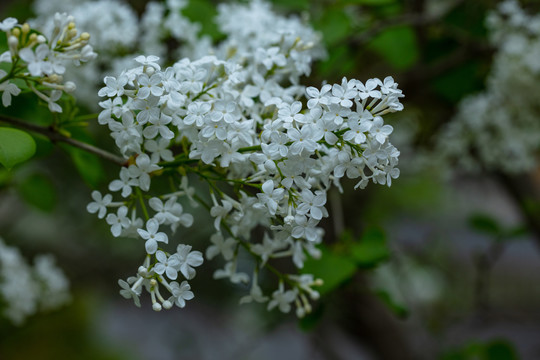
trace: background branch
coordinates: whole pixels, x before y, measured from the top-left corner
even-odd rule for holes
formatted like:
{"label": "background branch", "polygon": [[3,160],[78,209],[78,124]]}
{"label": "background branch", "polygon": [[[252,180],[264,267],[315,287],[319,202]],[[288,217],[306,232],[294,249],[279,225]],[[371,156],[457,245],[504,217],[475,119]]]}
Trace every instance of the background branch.
{"label": "background branch", "polygon": [[121,166],[125,166],[127,162],[125,159],[95,146],[80,141],[63,135],[59,133],[52,127],[46,127],[29,123],[3,115],[0,118],[0,122],[8,123],[19,128],[27,130],[44,135],[54,143],[57,142],[62,142],[81,149],[85,151],[96,155],[108,161],[112,162]]}

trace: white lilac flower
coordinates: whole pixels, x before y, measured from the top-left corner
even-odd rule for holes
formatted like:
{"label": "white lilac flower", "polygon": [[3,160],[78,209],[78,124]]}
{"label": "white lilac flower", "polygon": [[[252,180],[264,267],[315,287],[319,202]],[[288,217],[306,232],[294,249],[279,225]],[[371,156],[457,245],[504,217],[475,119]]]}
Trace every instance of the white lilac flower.
{"label": "white lilac flower", "polygon": [[112,200],[112,195],[107,194],[103,197],[99,191],[92,191],[92,198],[95,200],[87,205],[87,211],[91,213],[97,213],[99,218],[101,219],[105,217],[107,210],[107,206],[111,204]]}
{"label": "white lilac flower", "polygon": [[[134,291],[143,288],[152,296],[152,306],[156,311],[170,308],[174,302],[180,307],[193,296],[188,284],[166,283],[173,276],[172,267],[187,279],[195,277],[195,267],[202,264],[202,253],[192,250],[191,245],[177,244],[177,253],[168,257],[158,249],[159,242],[168,243],[167,235],[159,231],[160,225],[169,225],[173,233],[179,225],[191,226],[195,218],[180,206],[183,197],[202,203],[214,220],[215,233],[210,237],[206,252],[208,260],[220,255],[227,262],[213,277],[227,279],[233,283],[248,282],[250,277],[243,271],[237,271],[238,257],[247,252],[264,268],[273,257],[288,258],[298,267],[302,267],[307,254],[317,255],[316,245],[322,241],[323,232],[318,222],[329,213],[325,209],[328,189],[334,184],[341,189],[340,180],[345,177],[358,180],[356,187],[365,187],[369,182],[388,185],[400,174],[397,168],[399,151],[388,142],[391,128],[382,122],[382,115],[403,109],[399,101],[403,95],[392,78],[370,79],[363,83],[353,79],[306,89],[300,82],[301,76],[309,73],[311,61],[323,56],[319,35],[297,18],[278,16],[264,1],[254,1],[244,5],[219,5],[217,22],[225,37],[217,46],[207,43],[205,56],[184,58],[167,68],[161,68],[157,55],[165,55],[163,44],[155,41],[162,38],[163,23],[169,34],[179,40],[184,35],[187,43],[198,42],[196,33],[182,35],[182,30],[190,27],[170,13],[183,5],[155,3],[149,5],[141,23],[146,32],[141,40],[143,49],[153,49],[155,56],[137,56],[135,64],[120,68],[116,77],[108,76],[98,95],[106,98],[98,122],[107,125],[129,167],[120,169],[119,178],[109,184],[110,191],[119,191],[132,212],[130,228],[122,228],[122,234],[135,234],[144,239],[147,255],[137,274],[142,280],[131,287]],[[271,306],[287,311],[291,301],[298,301],[297,313],[310,312],[302,297],[310,291],[295,286],[293,280],[288,291],[282,286],[271,299]],[[187,185],[187,178],[195,175],[210,186],[210,200]],[[266,298],[254,280],[248,300],[262,301]],[[262,241],[253,242],[251,237],[255,229],[265,229]],[[135,215],[135,209],[140,207],[148,220],[143,230],[143,220]],[[183,54],[194,54],[205,49],[188,45]],[[167,300],[159,293],[164,289],[174,295]],[[170,261],[179,258],[179,266]],[[110,215],[111,223],[119,220]],[[133,297],[127,288],[124,294]]]}
{"label": "white lilac flower", "polygon": [[489,12],[486,22],[491,42],[497,50],[494,55],[492,67],[486,82],[486,88],[483,92],[469,96],[461,101],[455,118],[443,128],[438,138],[437,151],[439,158],[433,160],[455,163],[459,168],[471,172],[477,172],[483,169],[515,174],[530,172],[538,167],[538,157],[540,129],[537,89],[540,73],[540,63],[538,59],[540,48],[540,14],[529,15],[515,0],[508,0],[500,3],[496,11]]}
{"label": "white lilac flower", "polygon": [[55,261],[52,255],[39,255],[35,257],[33,268],[23,257],[18,248],[6,245],[0,237],[0,300],[3,305],[2,315],[9,319],[14,325],[22,325],[28,317],[39,311],[47,311],[55,309],[67,303],[71,299],[68,291],[69,282],[63,272],[55,265]]}
{"label": "white lilac flower", "polygon": [[138,185],[138,182],[130,176],[130,174],[127,168],[123,167],[120,171],[119,175],[120,179],[113,180],[109,185],[109,191],[117,191],[122,190],[121,197],[126,197],[132,194],[132,186]]}
{"label": "white lilac flower", "polygon": [[189,280],[194,278],[196,274],[194,267],[200,266],[203,262],[202,252],[198,251],[191,251],[192,246],[188,245],[180,244],[177,247],[177,251],[176,255],[179,263],[178,268],[184,277]]}
{"label": "white lilac flower", "polygon": [[176,282],[170,282],[170,286],[172,290],[172,296],[171,298],[177,306],[181,308],[185,307],[185,301],[193,299],[194,295],[188,282],[184,280],[180,285]]}
{"label": "white lilac flower", "polygon": [[284,291],[284,287],[282,282],[280,282],[279,288],[272,293],[272,298],[269,302],[267,308],[268,310],[272,310],[273,308],[278,307],[281,312],[288,313],[291,308],[291,303],[297,298],[297,294],[294,290],[290,290]]}
{"label": "white lilac flower", "polygon": [[262,290],[258,284],[258,280],[257,271],[254,271],[254,273],[252,277],[252,284],[249,295],[242,297],[239,302],[241,304],[249,303],[253,301],[261,303],[264,302],[268,301],[268,297],[263,294]]}
{"label": "white lilac flower", "polygon": [[106,220],[109,225],[111,225],[111,232],[115,237],[119,237],[122,233],[123,229],[128,229],[132,221],[127,217],[128,209],[126,206],[122,206],[118,209],[117,214],[111,214],[113,213],[108,214]]}
{"label": "white lilac flower", "polygon": [[69,291],[69,281],[63,271],[56,266],[55,259],[52,255],[48,254],[46,255],[39,255],[34,259],[35,277],[41,284],[40,307],[43,310],[50,310],[55,309],[67,303],[71,298]]}
{"label": "white lilac flower", "polygon": [[206,253],[206,258],[210,260],[216,256],[216,255],[221,254],[225,260],[231,260],[234,255],[235,249],[238,243],[233,238],[229,237],[226,240],[220,232],[213,234],[210,238],[212,245],[207,248]]}
{"label": "white lilac flower", "polygon": [[249,276],[244,273],[236,271],[236,262],[228,262],[223,269],[216,270],[213,275],[214,279],[228,278],[231,282],[236,284],[241,283],[247,283],[249,280]]}
{"label": "white lilac flower", "polygon": [[163,232],[158,232],[159,228],[159,222],[155,219],[151,219],[147,221],[146,226],[147,230],[141,229],[137,229],[138,233],[142,239],[146,240],[145,245],[146,252],[149,254],[153,254],[157,251],[158,247],[158,242],[168,243],[168,239],[167,235]]}
{"label": "white lilac flower", "polygon": [[140,287],[133,289],[131,285],[127,282],[123,280],[119,280],[118,283],[122,289],[121,291],[120,289],[120,295],[127,299],[133,299],[136,306],[139,307],[141,306],[139,297],[141,293],[141,289]]}
{"label": "white lilac flower", "polygon": [[261,204],[267,207],[270,214],[273,215],[275,214],[278,208],[279,204],[285,193],[285,190],[282,188],[274,188],[274,184],[273,180],[267,180],[262,186],[262,193],[258,193],[257,196]]}
{"label": "white lilac flower", "polygon": [[157,170],[161,169],[158,165],[152,162],[150,158],[147,154],[142,154],[137,157],[134,165],[130,165],[128,169],[132,178],[136,178],[138,181],[138,185],[143,191],[148,191],[150,187],[150,173]]}
{"label": "white lilac flower", "polygon": [[[0,92],[2,92],[2,103],[4,107],[7,107],[11,105],[12,96],[16,96],[20,94],[21,90],[14,84],[9,82],[9,80],[7,80],[1,83],[0,84]],[[6,71],[0,70],[0,79],[4,77],[6,75]]]}
{"label": "white lilac flower", "polygon": [[12,17],[9,17],[0,22],[0,30],[3,31],[7,32],[17,25],[18,21],[17,19]]}
{"label": "white lilac flower", "polygon": [[49,47],[45,44],[39,44],[34,52],[31,48],[24,48],[19,51],[19,57],[23,60],[28,63],[28,70],[32,76],[40,77],[44,74],[52,74],[52,64],[48,61],[44,61],[49,55]]}
{"label": "white lilac flower", "polygon": [[180,258],[176,254],[169,256],[164,252],[159,249],[156,253],[156,258],[159,262],[154,265],[153,270],[154,272],[161,275],[165,273],[170,280],[176,280],[178,276],[178,270],[181,265]]}

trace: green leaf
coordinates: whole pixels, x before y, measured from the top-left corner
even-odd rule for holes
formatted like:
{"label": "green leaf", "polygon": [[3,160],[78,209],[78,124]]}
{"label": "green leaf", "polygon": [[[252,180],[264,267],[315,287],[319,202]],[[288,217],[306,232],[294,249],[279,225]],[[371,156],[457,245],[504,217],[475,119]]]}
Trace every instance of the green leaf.
{"label": "green leaf", "polygon": [[497,220],[490,216],[485,214],[475,214],[469,218],[469,225],[475,230],[482,233],[492,236],[499,236],[501,233],[501,228]]}
{"label": "green leaf", "polygon": [[326,78],[339,78],[342,74],[347,73],[354,71],[356,64],[355,60],[351,53],[350,49],[348,45],[341,45],[339,46],[333,46],[332,51],[328,53],[328,58],[324,61],[316,64],[317,69],[317,73]]}
{"label": "green leaf", "polygon": [[369,45],[369,48],[385,59],[388,64],[399,70],[406,70],[415,64],[419,57],[418,49],[414,32],[410,26],[398,26],[387,29],[372,40]]}
{"label": "green leaf", "polygon": [[406,318],[409,314],[409,313],[408,309],[404,306],[398,303],[393,300],[388,292],[381,290],[380,290],[376,292],[376,294],[381,301],[397,316],[401,318]]}
{"label": "green leaf", "polygon": [[348,280],[352,278],[356,271],[356,265],[347,256],[336,253],[329,249],[321,245],[322,257],[319,259],[308,258],[305,262],[302,272],[303,273],[313,274],[315,278],[320,278],[324,282],[322,286],[314,288],[316,290],[322,295],[330,292],[335,289]]}
{"label": "green leaf", "polygon": [[324,16],[316,21],[315,28],[323,33],[323,40],[327,45],[331,45],[335,44],[349,35],[350,22],[349,18],[342,8],[331,8],[324,12]]}
{"label": "green leaf", "polygon": [[197,23],[201,25],[201,30],[202,34],[209,35],[213,40],[219,39],[222,35],[219,30],[214,20],[217,13],[217,9],[215,5],[210,1],[206,0],[190,0],[187,6],[182,10],[182,14],[192,21]]}
{"label": "green leaf", "polygon": [[80,149],[74,148],[69,148],[69,152],[71,156],[75,166],[83,179],[87,184],[96,189],[105,178],[105,173],[101,163],[99,159],[96,155],[88,153]]}
{"label": "green leaf", "polygon": [[442,355],[440,359],[443,360],[518,360],[518,358],[514,345],[509,341],[502,339],[497,339],[487,342],[478,342],[474,341],[467,344],[458,349],[454,349]]}
{"label": "green leaf", "polygon": [[486,352],[486,360],[518,360],[518,358],[514,346],[509,342],[505,340],[493,340],[487,345]]}
{"label": "green leaf", "polygon": [[529,233],[529,231],[528,227],[519,225],[521,226],[518,226],[505,229],[503,233],[502,237],[507,240],[511,240],[525,236]]}
{"label": "green leaf", "polygon": [[50,212],[54,209],[57,202],[57,194],[54,186],[50,179],[41,174],[35,174],[28,177],[19,185],[17,189],[22,198],[29,204],[45,212]]}
{"label": "green leaf", "polygon": [[481,62],[476,60],[471,60],[458,67],[456,67],[447,71],[432,81],[432,85],[434,90],[447,100],[457,103],[460,100],[469,94],[477,92],[483,89],[484,85],[484,68]]}
{"label": "green leaf", "polygon": [[9,171],[3,168],[0,168],[0,189],[2,189],[2,187],[8,186],[9,182],[11,181],[12,175]]}
{"label": "green leaf", "polygon": [[24,162],[31,158],[35,154],[36,146],[34,139],[29,134],[24,131],[12,128],[2,127],[0,130],[0,163],[8,169],[10,169],[17,164]]}
{"label": "green leaf", "polygon": [[306,331],[304,332],[309,332],[315,329],[320,323],[323,317],[324,311],[324,305],[318,304],[313,311],[305,316],[299,320],[298,324],[301,330]]}
{"label": "green leaf", "polygon": [[379,228],[373,227],[366,230],[358,242],[350,245],[350,251],[352,259],[360,266],[365,267],[372,267],[389,257],[390,253],[386,243],[386,237],[383,231]]}

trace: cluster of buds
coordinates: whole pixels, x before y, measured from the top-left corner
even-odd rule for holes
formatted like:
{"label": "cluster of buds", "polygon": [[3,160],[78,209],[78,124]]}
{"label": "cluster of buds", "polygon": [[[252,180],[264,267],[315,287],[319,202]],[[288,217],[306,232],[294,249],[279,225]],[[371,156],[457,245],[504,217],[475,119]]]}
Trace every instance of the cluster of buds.
{"label": "cluster of buds", "polygon": [[6,32],[9,50],[0,55],[0,62],[11,63],[10,72],[0,71],[0,89],[3,93],[2,98],[4,106],[9,106],[11,102],[11,96],[17,96],[20,92],[19,83],[13,82],[19,80],[23,83],[41,99],[46,102],[51,112],[62,112],[62,108],[57,103],[63,92],[72,94],[76,87],[75,82],[65,81],[63,75],[66,70],[66,65],[70,62],[77,66],[81,63],[94,59],[97,55],[88,43],[90,36],[87,32],[78,33],[73,17],[58,13],[54,17],[54,28],[49,36],[32,29],[27,22],[19,26],[17,18],[8,18],[0,23],[0,30]]}

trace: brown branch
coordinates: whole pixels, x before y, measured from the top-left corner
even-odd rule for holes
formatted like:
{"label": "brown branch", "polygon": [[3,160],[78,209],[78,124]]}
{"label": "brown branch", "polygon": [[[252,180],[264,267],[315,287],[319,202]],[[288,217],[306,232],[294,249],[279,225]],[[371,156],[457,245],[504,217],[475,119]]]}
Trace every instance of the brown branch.
{"label": "brown branch", "polygon": [[53,143],[58,142],[62,142],[81,149],[85,151],[96,155],[106,160],[122,166],[126,165],[127,161],[121,157],[118,156],[97,147],[80,141],[63,135],[59,133],[51,127],[46,127],[33,124],[3,115],[0,118],[0,122],[4,122],[22,129],[28,130],[45,136],[50,139]]}

